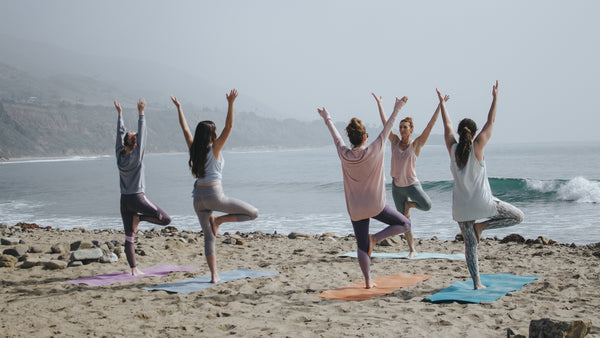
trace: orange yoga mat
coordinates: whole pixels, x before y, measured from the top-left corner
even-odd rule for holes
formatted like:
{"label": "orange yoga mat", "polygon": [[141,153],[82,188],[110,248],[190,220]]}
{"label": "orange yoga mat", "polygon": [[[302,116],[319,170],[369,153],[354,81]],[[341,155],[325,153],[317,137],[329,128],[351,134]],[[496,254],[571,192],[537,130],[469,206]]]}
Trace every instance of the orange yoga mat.
{"label": "orange yoga mat", "polygon": [[354,301],[365,300],[373,297],[392,293],[397,289],[403,287],[415,285],[422,281],[429,279],[432,275],[412,274],[399,274],[395,275],[385,276],[374,278],[373,280],[377,286],[366,290],[364,281],[358,282],[348,286],[333,290],[327,290],[322,292],[319,297],[330,299]]}

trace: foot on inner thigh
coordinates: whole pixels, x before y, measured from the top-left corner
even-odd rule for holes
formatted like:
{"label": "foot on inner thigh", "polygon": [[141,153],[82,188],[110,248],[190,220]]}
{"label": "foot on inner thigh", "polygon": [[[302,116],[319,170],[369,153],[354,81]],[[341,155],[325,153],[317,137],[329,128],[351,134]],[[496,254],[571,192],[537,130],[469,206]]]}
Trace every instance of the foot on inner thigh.
{"label": "foot on inner thigh", "polygon": [[218,230],[220,226],[220,222],[219,224],[217,218],[211,215],[209,219],[212,231],[214,236],[216,237],[218,233]]}
{"label": "foot on inner thigh", "polygon": [[368,256],[370,259],[373,249],[374,251],[374,248],[377,243],[377,239],[376,235],[372,234],[373,235],[369,235],[369,243]]}
{"label": "foot on inner thigh", "polygon": [[404,204],[404,215],[406,218],[410,218],[410,209],[414,207],[416,203],[406,200]]}
{"label": "foot on inner thigh", "polygon": [[132,225],[132,229],[134,234],[137,233],[138,225],[139,227],[140,219],[139,214],[135,213],[133,216]]}
{"label": "foot on inner thigh", "polygon": [[480,241],[481,235],[483,231],[483,230],[487,228],[487,224],[484,222],[480,222],[482,223],[476,223],[473,225],[477,240],[478,244]]}

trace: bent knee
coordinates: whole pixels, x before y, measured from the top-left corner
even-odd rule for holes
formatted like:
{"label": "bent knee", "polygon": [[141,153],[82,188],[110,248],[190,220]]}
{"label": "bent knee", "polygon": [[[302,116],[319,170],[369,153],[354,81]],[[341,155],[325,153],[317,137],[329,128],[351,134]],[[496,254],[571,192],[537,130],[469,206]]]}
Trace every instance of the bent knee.
{"label": "bent knee", "polygon": [[162,223],[160,224],[165,226],[170,224],[172,220],[171,219],[169,216],[165,216],[161,219]]}
{"label": "bent knee", "polygon": [[253,220],[257,218],[258,216],[258,209],[254,208],[249,214],[250,220]]}

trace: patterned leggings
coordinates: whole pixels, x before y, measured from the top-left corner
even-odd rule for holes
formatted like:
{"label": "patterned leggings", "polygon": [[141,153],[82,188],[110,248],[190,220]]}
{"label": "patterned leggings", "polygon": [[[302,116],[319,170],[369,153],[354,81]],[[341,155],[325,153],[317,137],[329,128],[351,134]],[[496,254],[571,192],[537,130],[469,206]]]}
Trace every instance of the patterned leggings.
{"label": "patterned leggings", "polygon": [[[474,227],[475,221],[467,221],[463,222],[458,222],[465,242],[465,251],[466,259],[469,271],[475,285],[480,283],[477,248],[477,239]],[[487,223],[487,229],[495,229],[513,226],[522,222],[524,215],[522,211],[516,207],[506,202],[497,199],[495,200],[497,207],[497,214],[486,221]]]}

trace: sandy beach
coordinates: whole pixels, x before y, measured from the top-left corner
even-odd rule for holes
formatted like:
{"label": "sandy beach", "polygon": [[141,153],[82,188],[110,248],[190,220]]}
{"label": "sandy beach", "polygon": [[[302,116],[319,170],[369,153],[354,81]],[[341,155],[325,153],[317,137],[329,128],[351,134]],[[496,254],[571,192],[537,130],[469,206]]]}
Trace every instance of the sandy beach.
{"label": "sandy beach", "polygon": [[[199,267],[198,271],[174,272],[165,277],[146,277],[133,281],[103,286],[71,285],[65,281],[129,269],[123,256],[115,263],[95,263],[51,270],[40,265],[25,269],[21,260],[13,267],[0,268],[1,284],[0,316],[2,336],[11,337],[85,336],[206,337],[222,336],[357,337],[506,337],[508,328],[518,334],[528,335],[530,321],[543,318],[592,321],[592,327],[588,337],[600,336],[600,245],[574,246],[559,244],[502,242],[498,239],[484,238],[479,247],[480,273],[508,273],[518,275],[539,275],[539,279],[489,304],[432,303],[423,299],[458,281],[470,279],[465,261],[438,259],[413,260],[373,258],[372,277],[403,273],[433,275],[429,279],[412,286],[398,289],[391,294],[362,301],[331,300],[318,297],[321,291],[343,287],[363,279],[356,259],[336,256],[356,249],[354,237],[314,236],[289,238],[287,234],[244,233],[235,235],[220,234],[217,243],[218,265],[221,272],[242,268],[280,271],[275,276],[229,282],[186,295],[140,289],[149,286],[178,281],[209,273],[203,255],[203,234],[191,232],[162,233],[141,225],[137,239],[137,263],[141,269],[157,265],[173,265]],[[29,251],[27,259],[68,260],[69,253],[52,253],[51,246],[60,243],[69,244],[78,241],[123,242],[124,234],[113,230],[93,230],[23,229],[16,225],[1,228],[3,238],[18,239],[18,244],[1,246],[2,250],[19,247]],[[456,240],[418,239],[419,252],[464,253],[464,243]],[[406,242],[400,241],[392,246],[377,246],[375,252],[407,252]]]}

